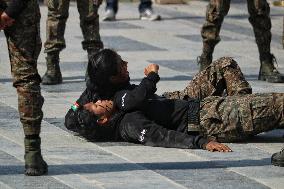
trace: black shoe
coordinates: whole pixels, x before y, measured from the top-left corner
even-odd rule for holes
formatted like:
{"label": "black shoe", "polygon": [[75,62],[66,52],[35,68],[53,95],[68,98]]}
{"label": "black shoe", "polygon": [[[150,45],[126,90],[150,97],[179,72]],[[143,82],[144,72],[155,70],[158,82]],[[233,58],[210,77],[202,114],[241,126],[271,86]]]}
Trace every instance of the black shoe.
{"label": "black shoe", "polygon": [[272,155],[271,160],[272,165],[277,166],[284,167],[284,148],[279,152],[275,153]]}

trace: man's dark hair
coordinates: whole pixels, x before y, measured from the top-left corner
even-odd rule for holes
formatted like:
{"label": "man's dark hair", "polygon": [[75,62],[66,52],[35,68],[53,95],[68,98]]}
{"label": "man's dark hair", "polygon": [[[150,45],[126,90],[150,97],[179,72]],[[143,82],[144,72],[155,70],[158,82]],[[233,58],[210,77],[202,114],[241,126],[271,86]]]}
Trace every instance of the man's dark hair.
{"label": "man's dark hair", "polygon": [[99,87],[102,87],[107,85],[111,85],[110,81],[110,77],[116,75],[118,71],[117,72],[119,56],[118,55],[114,50],[108,49],[103,49],[89,58],[88,66],[87,71],[88,69],[88,74],[90,78],[91,83]]}

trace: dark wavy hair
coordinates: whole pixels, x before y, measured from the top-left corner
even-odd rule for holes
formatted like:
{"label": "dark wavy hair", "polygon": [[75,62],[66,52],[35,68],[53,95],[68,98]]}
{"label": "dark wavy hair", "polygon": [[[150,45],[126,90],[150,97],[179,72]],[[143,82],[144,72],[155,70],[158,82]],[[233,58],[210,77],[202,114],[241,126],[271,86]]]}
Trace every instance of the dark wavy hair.
{"label": "dark wavy hair", "polygon": [[110,85],[110,77],[116,75],[118,71],[117,68],[118,68],[118,64],[119,56],[114,50],[108,49],[103,49],[89,58],[88,67],[87,69],[89,77],[90,77],[90,81],[94,84],[101,87],[103,85]]}

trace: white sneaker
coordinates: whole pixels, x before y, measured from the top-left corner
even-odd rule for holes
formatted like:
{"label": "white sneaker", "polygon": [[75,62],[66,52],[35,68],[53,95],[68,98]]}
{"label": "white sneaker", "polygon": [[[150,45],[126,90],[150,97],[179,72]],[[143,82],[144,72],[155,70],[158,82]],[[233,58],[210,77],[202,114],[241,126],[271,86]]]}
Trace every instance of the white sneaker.
{"label": "white sneaker", "polygon": [[140,13],[140,19],[143,20],[147,20],[152,21],[161,20],[161,16],[157,14],[154,13],[152,9],[145,9],[144,11]]}
{"label": "white sneaker", "polygon": [[103,17],[103,21],[114,21],[117,19],[115,18],[116,16],[114,12],[114,10],[110,9],[107,9],[105,13],[105,16]]}

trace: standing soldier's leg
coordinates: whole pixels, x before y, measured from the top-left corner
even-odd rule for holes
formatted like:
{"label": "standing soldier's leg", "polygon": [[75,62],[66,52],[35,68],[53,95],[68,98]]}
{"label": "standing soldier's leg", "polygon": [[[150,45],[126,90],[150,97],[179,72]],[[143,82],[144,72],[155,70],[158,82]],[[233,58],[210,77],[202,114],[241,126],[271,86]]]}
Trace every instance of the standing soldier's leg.
{"label": "standing soldier's leg", "polygon": [[270,49],[271,37],[271,28],[270,9],[269,5],[266,0],[248,0],[247,3],[248,3],[249,21],[253,27],[255,37],[259,52],[259,56],[261,65],[260,66],[260,70],[258,79],[270,82],[277,83],[283,83],[284,81],[284,75],[280,74],[274,65],[275,58],[271,53]]}
{"label": "standing soldier's leg", "polygon": [[[93,55],[103,48],[103,43],[102,43],[99,31],[99,20],[98,9],[102,1],[100,0],[93,1],[87,0],[79,0],[81,1],[77,1],[77,5],[80,16],[80,25],[82,32],[84,40],[82,42],[82,46],[84,50],[87,50],[88,55],[88,59]],[[86,69],[85,78],[85,79],[88,84],[89,80],[87,71]]]}
{"label": "standing soldier's leg", "polygon": [[252,90],[250,85],[245,79],[237,63],[232,58],[228,57],[224,57],[215,61],[203,71],[197,74],[184,90],[171,92],[167,92],[162,95],[170,99],[188,99],[189,97],[194,98],[202,99],[209,96],[222,96],[225,89],[229,96],[234,95],[247,94],[251,94]]}
{"label": "standing soldier's leg", "polygon": [[201,35],[203,39],[203,48],[201,56],[199,58],[198,62],[200,65],[200,71],[204,70],[207,66],[211,64],[212,60],[212,57],[215,46],[220,40],[219,34],[224,17],[226,16],[229,10],[230,6],[230,0],[210,0],[210,2],[208,6],[207,5],[206,17],[206,21],[201,30]]}
{"label": "standing soldier's leg", "polygon": [[82,42],[82,46],[84,50],[87,50],[88,56],[89,57],[97,52],[101,49],[103,48],[103,43],[102,43],[99,31],[99,20],[98,9],[101,3],[101,1],[79,0],[81,1],[77,1],[77,5],[80,16],[80,25],[84,39]]}
{"label": "standing soldier's leg", "polygon": [[46,72],[42,78],[42,84],[51,85],[62,83],[62,77],[59,64],[59,55],[60,51],[66,47],[65,42],[64,36],[66,24],[67,19],[69,15],[68,11],[70,2],[70,0],[47,0],[48,11],[48,15],[46,23],[46,41],[44,45],[45,50],[44,51],[47,55],[46,60],[47,68]]}
{"label": "standing soldier's leg", "polygon": [[20,116],[20,120],[23,126],[25,137],[25,174],[32,176],[42,175],[47,173],[47,164],[43,159],[41,153],[41,140],[39,136],[41,127],[41,122],[43,115],[43,113],[41,109],[44,101],[40,91],[40,85],[41,79],[37,70],[37,59],[41,49],[41,42],[39,30],[40,28],[39,24],[40,16],[39,8],[36,0],[29,0],[27,7],[23,11],[13,26],[6,29],[5,32],[7,39],[13,79],[13,86],[17,89],[18,97],[18,108]]}
{"label": "standing soldier's leg", "polygon": [[239,96],[217,97],[209,97],[204,99],[201,104],[200,119],[200,124],[204,134],[216,137],[219,142],[230,142],[243,140],[260,133],[265,132],[277,128],[284,128],[284,93],[271,94],[255,94]]}

